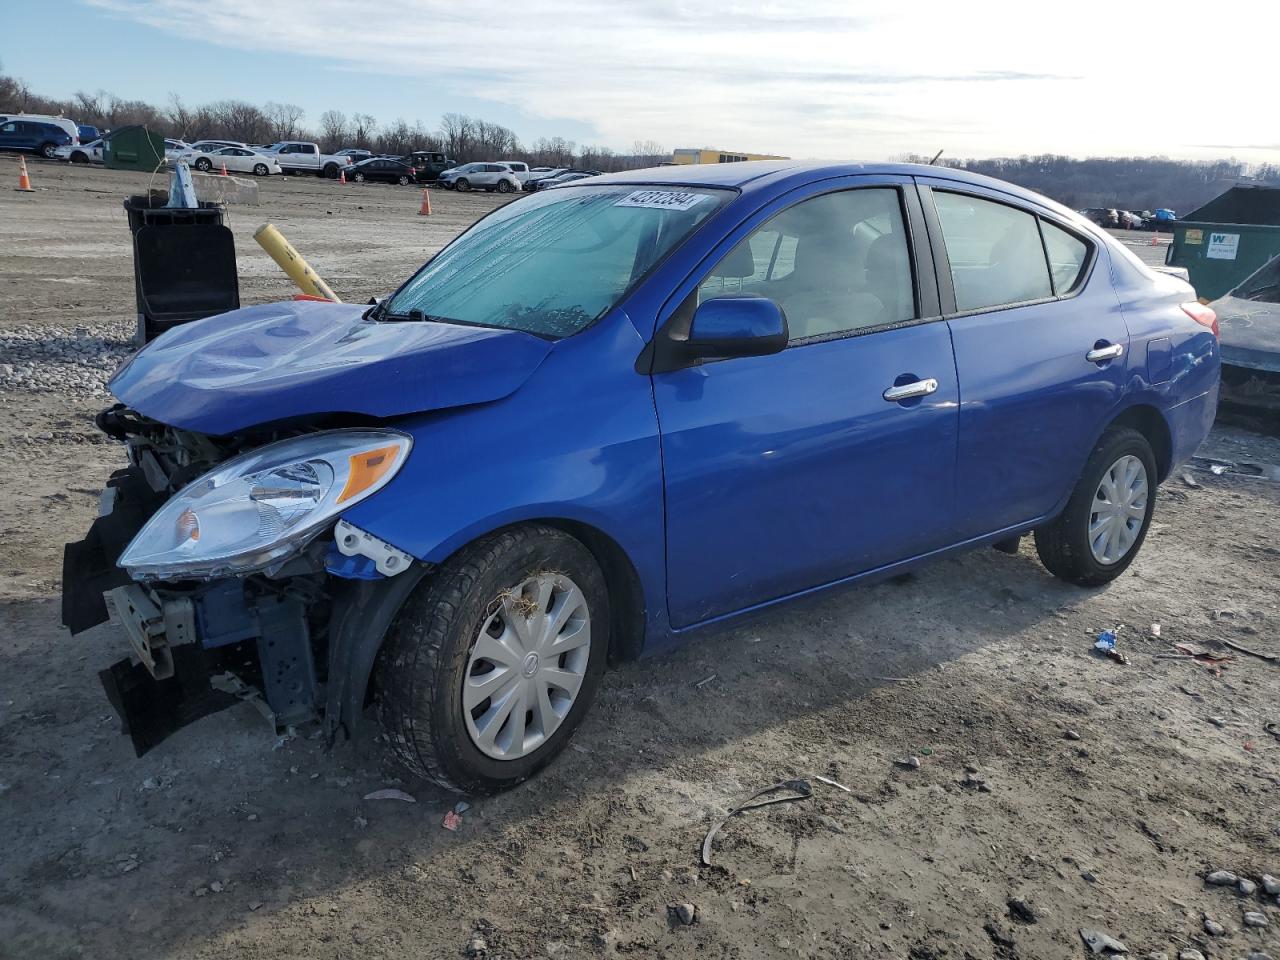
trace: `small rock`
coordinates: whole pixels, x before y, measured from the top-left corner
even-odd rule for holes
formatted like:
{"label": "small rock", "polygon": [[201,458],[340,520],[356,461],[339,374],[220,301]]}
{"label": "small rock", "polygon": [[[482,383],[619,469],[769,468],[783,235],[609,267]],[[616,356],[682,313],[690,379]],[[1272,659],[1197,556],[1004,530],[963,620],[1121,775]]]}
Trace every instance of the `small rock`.
{"label": "small rock", "polygon": [[208,887],[202,886],[197,888],[193,891],[194,897],[203,897],[209,893]]}
{"label": "small rock", "polygon": [[1268,874],[1263,874],[1261,879],[1263,888],[1268,895],[1280,895],[1280,879]]}
{"label": "small rock", "polygon": [[1225,727],[1225,721],[1223,717],[1217,716],[1212,716],[1207,719],[1215,726],[1221,728]]}
{"label": "small rock", "polygon": [[1085,870],[1081,874],[1082,879],[1091,884],[1099,881],[1095,873],[1089,870]]}
{"label": "small rock", "polygon": [[1068,729],[1064,733],[1065,739],[1072,741],[1078,741],[1081,739],[1081,735],[1075,730]]}
{"label": "small rock", "polygon": [[248,814],[246,819],[251,822],[255,822],[259,820],[259,815],[255,813]]}
{"label": "small rock", "polygon": [[1205,882],[1211,885],[1220,886],[1233,886],[1237,884],[1239,880],[1238,876],[1230,871],[1222,870],[1217,870],[1212,872],[1205,878]]}
{"label": "small rock", "polygon": [[1246,911],[1243,916],[1243,921],[1246,926],[1255,927],[1259,928],[1268,926],[1268,920],[1265,914],[1255,911]]}
{"label": "small rock", "polygon": [[1198,950],[1189,948],[1179,952],[1178,956],[1178,960],[1205,960],[1204,955]]}
{"label": "small rock", "polygon": [[254,900],[249,902],[247,906],[250,911],[256,911],[263,906],[263,901]]}
{"label": "small rock", "polygon": [[1224,936],[1226,932],[1225,926],[1210,917],[1206,916],[1203,920],[1203,928],[1210,936],[1219,937]]}
{"label": "small rock", "polygon": [[691,925],[697,922],[699,918],[697,907],[694,904],[686,902],[681,902],[668,905],[668,911],[683,925]]}
{"label": "small rock", "polygon": [[907,756],[909,757],[896,758],[895,763],[899,766],[908,769],[919,769],[921,765],[919,758],[915,756]]}
{"label": "small rock", "polygon": [[224,889],[224,884],[220,881],[214,881],[209,884],[209,890],[215,893],[221,893]]}
{"label": "small rock", "polygon": [[829,815],[820,815],[818,819],[826,829],[835,834],[843,834],[847,831],[839,822]]}
{"label": "small rock", "polygon": [[1273,960],[1273,958],[1267,953],[1260,951],[1251,951],[1246,960]]}
{"label": "small rock", "polygon": [[468,941],[466,947],[466,956],[475,960],[483,960],[488,954],[488,950],[487,943],[484,938],[478,935],[473,935]]}
{"label": "small rock", "polygon": [[1037,922],[1038,918],[1034,909],[1024,898],[1014,897],[1008,899],[1007,904],[1010,917],[1015,920],[1028,924],[1033,924]]}
{"label": "small rock", "polygon": [[1246,896],[1252,896],[1258,890],[1258,885],[1254,881],[1244,878],[1240,878],[1237,885],[1237,889],[1240,894]]}

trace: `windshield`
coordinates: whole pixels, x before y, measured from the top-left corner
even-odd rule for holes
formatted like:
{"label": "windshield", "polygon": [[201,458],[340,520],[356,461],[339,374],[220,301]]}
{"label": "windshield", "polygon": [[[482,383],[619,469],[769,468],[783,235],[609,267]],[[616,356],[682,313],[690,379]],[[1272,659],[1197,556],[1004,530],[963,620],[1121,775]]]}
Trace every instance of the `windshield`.
{"label": "windshield", "polygon": [[571,336],[602,315],[696,227],[732,197],[732,191],[692,187],[648,188],[631,185],[600,185],[536,193],[497,210],[445,248],[396,293],[383,316],[392,319],[423,319],[513,329],[550,337]]}

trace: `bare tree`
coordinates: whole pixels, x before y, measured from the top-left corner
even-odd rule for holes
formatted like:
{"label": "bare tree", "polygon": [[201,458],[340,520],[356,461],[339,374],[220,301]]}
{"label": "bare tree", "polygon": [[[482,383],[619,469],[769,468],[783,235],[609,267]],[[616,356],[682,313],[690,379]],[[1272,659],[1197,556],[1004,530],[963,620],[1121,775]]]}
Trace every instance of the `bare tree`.
{"label": "bare tree", "polygon": [[338,110],[327,110],[320,117],[320,132],[323,148],[330,152],[344,147],[350,135],[350,128],[345,114]]}
{"label": "bare tree", "polygon": [[364,147],[373,143],[377,128],[377,120],[369,114],[357,113],[352,116],[353,134],[356,145]]}
{"label": "bare tree", "polygon": [[305,112],[302,107],[292,104],[280,103],[268,101],[265,105],[263,112],[269,124],[270,134],[273,141],[279,141],[297,139],[299,135],[301,122]]}
{"label": "bare tree", "polygon": [[186,107],[179,95],[171,93],[167,117],[169,128],[177,138],[185,140],[189,136],[194,137],[194,129],[196,118],[196,113]]}

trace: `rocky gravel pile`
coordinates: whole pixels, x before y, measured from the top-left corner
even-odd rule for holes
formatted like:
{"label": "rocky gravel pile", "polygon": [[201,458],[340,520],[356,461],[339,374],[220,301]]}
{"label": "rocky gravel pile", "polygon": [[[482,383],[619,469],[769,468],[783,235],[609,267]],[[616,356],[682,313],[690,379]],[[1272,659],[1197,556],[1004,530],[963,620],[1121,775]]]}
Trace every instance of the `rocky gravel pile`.
{"label": "rocky gravel pile", "polygon": [[0,392],[54,392],[79,396],[105,396],[105,383],[120,364],[132,351],[132,327],[124,322],[107,322],[91,328],[84,326],[19,326],[0,330]]}

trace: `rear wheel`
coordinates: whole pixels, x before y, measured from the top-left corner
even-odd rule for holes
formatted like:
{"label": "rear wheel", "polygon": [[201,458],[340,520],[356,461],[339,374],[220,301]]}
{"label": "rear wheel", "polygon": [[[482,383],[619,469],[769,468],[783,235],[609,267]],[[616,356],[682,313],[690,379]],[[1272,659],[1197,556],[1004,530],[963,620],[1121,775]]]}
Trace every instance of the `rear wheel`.
{"label": "rear wheel", "polygon": [[1141,433],[1127,426],[1109,429],[1096,445],[1061,516],[1035,531],[1036,549],[1044,566],[1057,577],[1082,586],[1099,586],[1119,577],[1135,558],[1145,538],[1154,509],[1157,469],[1151,445]]}
{"label": "rear wheel", "polygon": [[196,169],[202,172],[208,172],[212,167],[212,162],[209,158],[201,157],[195,161],[195,165]]}
{"label": "rear wheel", "polygon": [[513,192],[513,186],[508,182],[504,180],[497,183],[497,188],[498,192],[506,194],[507,193]]}
{"label": "rear wheel", "polygon": [[324,176],[330,179],[337,179],[339,174],[339,167],[335,164],[328,164],[323,169],[323,176]]}
{"label": "rear wheel", "polygon": [[589,707],[605,665],[609,625],[609,601],[604,578],[591,553],[580,542],[561,531],[539,524],[502,531],[472,543],[444,564],[406,603],[389,633],[378,664],[379,713],[395,755],[413,773],[464,793],[490,793],[517,785],[547,764],[561,751]]}
{"label": "rear wheel", "polygon": [[48,142],[41,145],[38,151],[43,158],[51,160],[56,158],[56,143]]}
{"label": "rear wheel", "polygon": [[459,191],[466,192],[470,190],[470,182],[465,178],[460,178],[455,181],[454,188]]}

